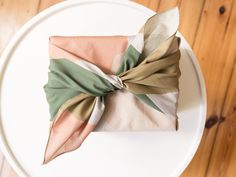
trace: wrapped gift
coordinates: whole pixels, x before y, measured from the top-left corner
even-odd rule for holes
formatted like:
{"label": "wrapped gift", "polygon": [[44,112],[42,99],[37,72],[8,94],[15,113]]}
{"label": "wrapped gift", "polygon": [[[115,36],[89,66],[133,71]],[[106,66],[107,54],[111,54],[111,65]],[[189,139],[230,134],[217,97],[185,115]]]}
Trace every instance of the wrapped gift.
{"label": "wrapped gift", "polygon": [[51,123],[48,141],[45,152],[44,163],[48,162],[61,154],[77,149],[92,131],[162,131],[169,130],[176,131],[178,123],[177,111],[178,93],[178,80],[180,75],[179,64],[180,55],[179,46],[180,41],[176,34],[178,27],[179,20],[178,9],[174,8],[162,13],[153,15],[146,22],[136,35],[126,36],[51,36],[49,39],[49,50],[50,62],[48,78],[48,82],[44,87],[51,114]]}

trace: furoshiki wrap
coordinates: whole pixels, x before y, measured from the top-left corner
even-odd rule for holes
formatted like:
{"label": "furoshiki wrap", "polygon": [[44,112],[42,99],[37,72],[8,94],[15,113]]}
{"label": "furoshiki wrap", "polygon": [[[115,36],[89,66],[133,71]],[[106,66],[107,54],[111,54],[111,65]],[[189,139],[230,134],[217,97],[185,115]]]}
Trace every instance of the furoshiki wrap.
{"label": "furoshiki wrap", "polygon": [[136,35],[126,36],[51,36],[49,40],[49,52],[50,62],[48,78],[48,82],[44,87],[51,115],[51,124],[49,136],[44,158],[44,164],[61,154],[77,149],[92,131],[123,131],[176,130],[178,123],[177,111],[178,93],[178,80],[180,75],[179,64],[180,54],[179,45],[180,41],[176,34],[178,28],[179,18],[178,9],[174,8],[162,13],[153,15],[146,22]]}

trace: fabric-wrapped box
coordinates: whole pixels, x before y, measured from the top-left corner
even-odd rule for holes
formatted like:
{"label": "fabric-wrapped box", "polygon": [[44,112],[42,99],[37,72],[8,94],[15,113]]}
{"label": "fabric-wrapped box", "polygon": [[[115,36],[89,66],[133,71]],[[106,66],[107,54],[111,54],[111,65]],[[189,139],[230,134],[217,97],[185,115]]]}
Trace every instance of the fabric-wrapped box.
{"label": "fabric-wrapped box", "polygon": [[176,34],[178,28],[179,18],[178,9],[174,8],[165,12],[151,16],[136,35],[126,36],[51,36],[49,40],[49,51],[50,61],[48,81],[44,88],[49,105],[52,123],[51,124],[49,138],[45,152],[44,163],[46,163],[63,153],[77,149],[88,135],[92,131],[146,131],[155,130],[162,131],[169,130],[176,131],[178,126],[177,108],[179,87],[178,89],[178,80],[180,75],[179,64],[180,55],[179,46],[180,41]]}

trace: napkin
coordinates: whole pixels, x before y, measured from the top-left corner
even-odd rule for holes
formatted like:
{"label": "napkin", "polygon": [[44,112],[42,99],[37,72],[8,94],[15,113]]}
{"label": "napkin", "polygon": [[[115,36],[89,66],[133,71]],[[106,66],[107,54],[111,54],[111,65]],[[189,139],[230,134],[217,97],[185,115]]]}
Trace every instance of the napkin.
{"label": "napkin", "polygon": [[51,36],[49,39],[49,53],[50,61],[48,77],[48,82],[44,87],[51,117],[51,123],[48,140],[44,156],[44,165],[61,154],[78,149],[91,131],[124,131],[177,130],[178,120],[177,113],[178,91],[178,80],[180,75],[179,64],[180,55],[179,46],[180,40],[176,35],[179,19],[178,9],[174,8],[159,14],[154,15],[148,19],[136,35],[124,36],[120,35],[108,36]]}

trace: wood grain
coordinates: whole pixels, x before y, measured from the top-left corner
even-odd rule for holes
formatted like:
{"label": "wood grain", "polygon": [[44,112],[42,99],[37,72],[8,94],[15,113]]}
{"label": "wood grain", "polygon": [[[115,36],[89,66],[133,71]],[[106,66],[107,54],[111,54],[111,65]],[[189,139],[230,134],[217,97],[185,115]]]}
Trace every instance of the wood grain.
{"label": "wood grain", "polygon": [[[205,78],[207,91],[208,101],[208,110],[207,117],[215,116],[220,118],[223,110],[223,106],[227,92],[227,87],[229,83],[230,79],[230,74],[232,71],[232,63],[235,57],[226,57],[229,51],[228,46],[232,45],[230,40],[226,40],[232,37],[233,33],[228,32],[231,21],[230,20],[232,13],[232,9],[233,1],[211,1],[209,0],[205,2],[200,21],[198,30],[196,34],[195,41],[193,47],[193,49],[196,54],[199,61]],[[185,176],[189,176],[191,174],[195,174],[195,176],[201,177],[208,174],[208,168],[212,162],[210,160],[215,141],[216,136],[217,134],[218,124],[210,129],[206,129],[203,136],[202,141],[197,153],[184,174]],[[220,7],[224,7],[225,10],[220,12]]]}
{"label": "wood grain", "polygon": [[[236,47],[235,42],[236,44],[236,39],[233,39],[234,43],[229,47],[232,47],[233,50],[230,49],[228,56],[232,55],[232,58],[233,56],[235,60],[231,62],[233,63],[232,64],[233,70],[231,76],[231,80],[228,87],[227,95],[225,100],[224,107],[222,114],[222,117],[226,117],[231,114],[236,112],[236,82],[236,59],[235,55]],[[236,27],[234,28],[235,30],[236,28]]]}
{"label": "wood grain", "polygon": [[40,0],[40,2],[38,8],[38,12],[42,12],[40,11],[44,10],[49,7],[55,4],[64,1],[62,0]]}
{"label": "wood grain", "polygon": [[161,12],[166,10],[170,8],[172,8],[177,6],[182,2],[179,0],[160,0],[159,5],[157,11],[157,12]]}
{"label": "wood grain", "polygon": [[184,36],[192,47],[196,36],[196,33],[198,29],[201,17],[201,15],[205,1],[204,0],[200,0],[194,1],[186,0],[188,1],[182,1],[179,3],[180,13],[180,23],[179,30]]}
{"label": "wood grain", "polygon": [[153,11],[157,11],[159,7],[160,1],[158,0],[151,0],[153,1],[147,0],[133,0],[133,1],[149,8],[153,10]]}
{"label": "wood grain", "polygon": [[[236,114],[236,44],[236,14],[232,13],[230,18],[229,23],[224,41],[226,41],[228,45],[223,48],[223,52],[228,53],[224,57],[228,58],[228,68],[232,68],[228,71],[226,71],[230,78],[230,81],[227,87],[227,96],[226,96],[221,117],[223,122],[219,125],[217,133],[215,142],[212,153],[207,173],[208,177],[214,176],[223,177],[225,176],[230,177],[234,177],[236,173]],[[232,12],[236,12],[236,2],[232,6]],[[227,52],[224,50],[228,50]],[[226,75],[225,73],[223,77]]]}
{"label": "wood grain", "polygon": [[215,177],[213,176],[222,177],[235,177],[236,171],[236,142],[236,133],[235,135],[236,129],[236,112],[226,117],[226,119],[223,123],[219,125],[219,128],[217,134],[216,139],[211,157],[207,173],[207,177]]}
{"label": "wood grain", "polygon": [[37,14],[38,10],[38,6],[39,0],[32,0],[28,2],[29,1],[21,0],[1,0],[0,3],[0,51],[2,51],[5,46],[6,46],[10,39],[19,28],[27,21],[33,16]]}
{"label": "wood grain", "polygon": [[[179,30],[185,37],[192,47],[197,56],[203,72],[206,83],[208,99],[208,107],[207,120],[213,116],[217,118],[218,122],[211,128],[205,130],[200,146],[192,161],[182,175],[182,177],[232,177],[236,176],[236,89],[236,4],[235,0],[198,0],[194,1],[190,0],[134,0],[139,3],[155,11],[160,12],[175,6],[178,6],[180,10],[180,25]],[[33,0],[29,1],[19,0],[0,0],[0,53],[14,33],[18,30],[21,25],[37,13],[50,6],[62,0]],[[0,153],[1,177],[16,177],[16,175],[2,155]]]}

